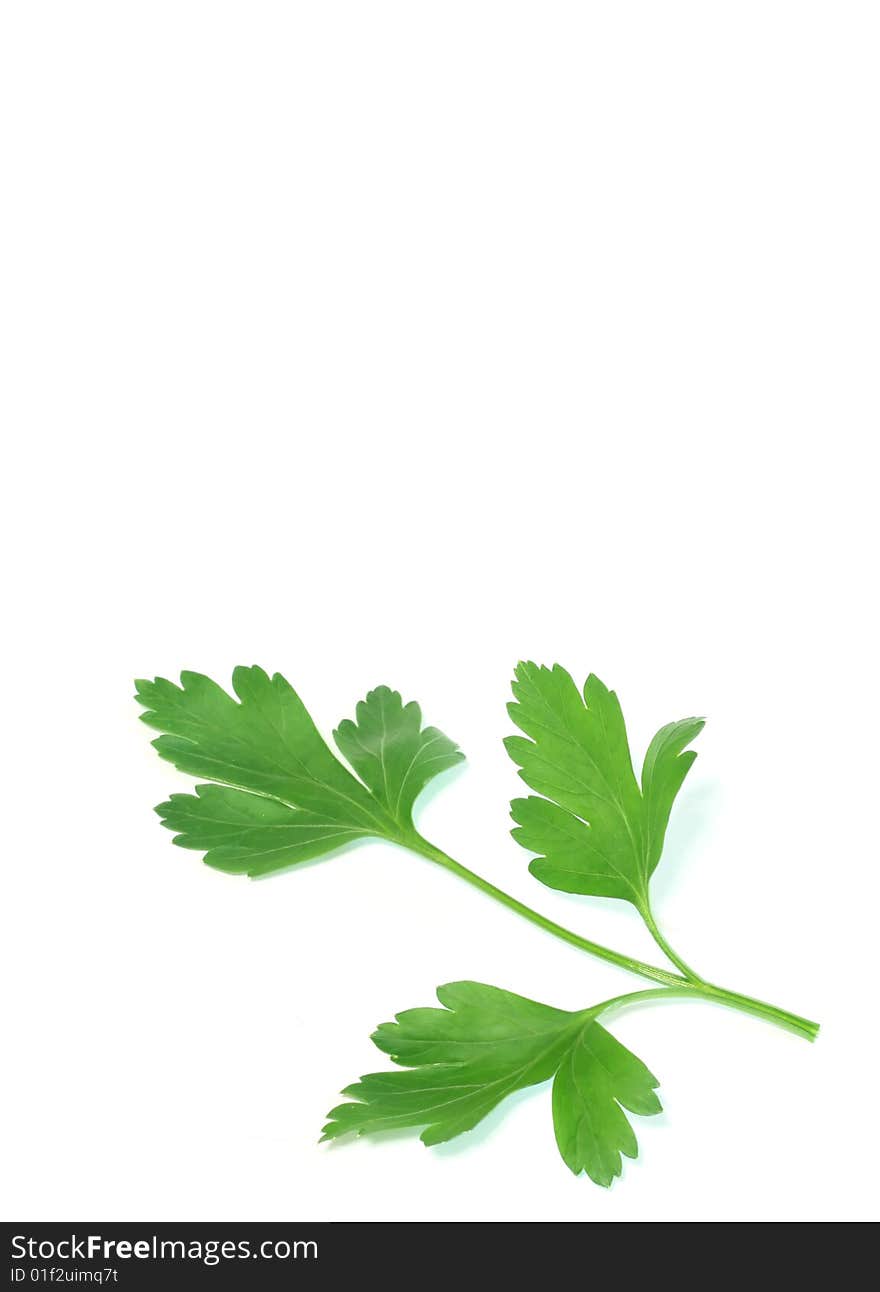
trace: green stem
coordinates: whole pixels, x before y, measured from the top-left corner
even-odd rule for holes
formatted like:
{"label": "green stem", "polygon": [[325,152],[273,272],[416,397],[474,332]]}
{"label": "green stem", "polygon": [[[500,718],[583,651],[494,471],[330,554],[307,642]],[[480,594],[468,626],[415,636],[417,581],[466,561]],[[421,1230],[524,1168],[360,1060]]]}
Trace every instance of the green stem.
{"label": "green stem", "polygon": [[437,862],[481,891],[539,927],[573,946],[608,962],[656,982],[675,988],[686,982],[677,975],[632,958],[578,935],[537,912],[425,841],[421,839],[419,845],[413,849],[431,860]]}
{"label": "green stem", "polygon": [[697,993],[693,988],[688,986],[680,988],[655,988],[619,995],[606,1000],[584,1012],[597,1017],[601,1014],[648,1000],[676,997],[699,997]]}
{"label": "green stem", "polygon": [[[819,1024],[767,1003],[714,985],[699,979],[674,954],[669,957],[690,976],[683,977],[632,958],[580,936],[542,915],[467,868],[420,836],[412,840],[406,840],[405,845],[428,859],[438,863],[484,893],[540,928],[573,946],[607,962],[663,985],[662,992],[655,989],[615,998],[601,1006],[604,1010],[623,1001],[632,1002],[635,998],[644,999],[670,994],[703,998],[772,1022],[810,1040],[814,1040],[819,1030]],[[667,946],[659,942],[668,955]]]}
{"label": "green stem", "polygon": [[787,1029],[811,1041],[815,1041],[821,1026],[814,1021],[806,1019],[767,1002],[703,981],[693,987],[705,998],[749,1014]]}
{"label": "green stem", "polygon": [[819,1025],[764,1002],[705,983],[683,983],[677,987],[654,988],[613,997],[590,1009],[595,1015],[648,1000],[674,997],[706,1000],[748,1013],[765,1021],[772,1022],[812,1041],[818,1036]]}
{"label": "green stem", "polygon": [[668,942],[655,921],[649,902],[646,897],[644,905],[639,908],[643,919],[655,941],[672,964],[674,964],[687,979],[698,983],[702,981],[700,977],[674,950]]}

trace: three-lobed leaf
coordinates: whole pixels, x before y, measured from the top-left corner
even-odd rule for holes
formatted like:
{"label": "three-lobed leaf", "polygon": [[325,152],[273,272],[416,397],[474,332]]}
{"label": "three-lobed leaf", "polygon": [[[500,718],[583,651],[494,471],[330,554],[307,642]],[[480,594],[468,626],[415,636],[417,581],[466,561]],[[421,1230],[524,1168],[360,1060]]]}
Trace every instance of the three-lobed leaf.
{"label": "three-lobed leaf", "polygon": [[350,1100],[332,1109],[322,1138],[423,1126],[422,1141],[432,1146],[472,1129],[508,1095],[554,1077],[553,1114],[558,1146],[565,1162],[575,1174],[585,1171],[596,1183],[607,1186],[621,1172],[621,1155],[637,1156],[637,1140],[622,1108],[648,1116],[661,1110],[654,1088],[658,1084],[647,1068],[596,1021],[596,1011],[565,1012],[488,985],[459,981],[436,990],[442,1007],[406,1010],[374,1033],[373,1042],[406,1070],[367,1074],[342,1092]]}
{"label": "three-lobed leaf", "polygon": [[515,701],[508,706],[509,714],[525,736],[509,736],[504,742],[524,781],[541,796],[513,800],[514,837],[524,847],[537,855],[530,865],[531,872],[548,886],[570,892],[625,899],[644,911],[648,905],[648,883],[661,854],[672,803],[696,754],[684,750],[703,727],[703,719],[689,719],[663,727],[651,741],[642,770],[641,787],[634,774],[625,724],[617,696],[591,673],[581,694],[568,672],[558,664],[550,668],[529,662],[518,664],[513,687]]}
{"label": "three-lobed leaf", "polygon": [[398,694],[380,686],[358,708],[358,724],[343,722],[336,734],[341,751],[349,756],[357,777],[336,757],[321,736],[297,693],[279,673],[270,676],[259,667],[238,667],[233,674],[234,698],[209,678],[194,672],[182,672],[180,686],[162,678],[136,683],[138,701],[146,708],[141,720],[164,733],[152,743],[160,755],[182,771],[213,782],[196,786],[195,794],[174,794],[156,809],[179,846],[204,851],[207,864],[228,872],[257,876],[332,852],[358,838],[377,837],[402,842],[412,830],[412,805],[429,780],[464,757],[455,745],[433,727],[423,731],[418,704],[403,705]]}

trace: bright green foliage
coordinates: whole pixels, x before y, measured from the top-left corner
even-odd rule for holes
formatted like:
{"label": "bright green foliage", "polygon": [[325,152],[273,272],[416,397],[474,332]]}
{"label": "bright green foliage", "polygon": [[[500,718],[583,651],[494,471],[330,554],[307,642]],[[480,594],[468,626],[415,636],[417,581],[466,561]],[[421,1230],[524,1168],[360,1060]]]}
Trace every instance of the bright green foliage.
{"label": "bright green foliage", "polygon": [[434,727],[423,728],[419,705],[413,701],[403,706],[400,694],[383,685],[370,692],[356,707],[356,722],[344,720],[333,734],[338,748],[381,804],[401,826],[412,826],[412,810],[415,799],[429,780],[463,760],[464,756],[453,742]]}
{"label": "bright green foliage", "polygon": [[625,899],[644,912],[648,905],[648,883],[660,857],[671,805],[696,754],[681,752],[703,727],[702,719],[688,719],[663,728],[653,739],[646,756],[640,788],[633,771],[625,724],[617,697],[594,674],[588,677],[582,696],[568,672],[558,664],[550,668],[528,662],[517,666],[509,714],[525,736],[509,736],[504,743],[527,785],[545,797],[514,800],[510,809],[517,826],[512,833],[522,846],[539,855],[531,862],[530,871],[547,885],[564,891]]}
{"label": "bright green foliage", "polygon": [[[351,760],[366,785],[349,771],[324,742],[298,695],[279,673],[271,677],[258,667],[238,667],[233,674],[234,699],[209,678],[193,672],[182,672],[180,687],[164,679],[136,682],[138,700],[146,709],[141,720],[164,733],[153,743],[159,754],[184,772],[220,783],[196,786],[196,794],[174,794],[156,809],[180,846],[205,851],[205,862],[221,870],[256,876],[328,853],[359,838],[371,836],[406,843],[413,801],[427,781],[463,757],[452,742],[435,729],[420,730],[421,716],[417,704],[402,705],[399,694],[378,687],[358,709],[359,725],[343,723],[337,736],[342,751],[351,755],[359,738],[363,745]],[[382,709],[381,732],[372,718],[377,705]]]}
{"label": "bright green foliage", "polygon": [[323,1138],[418,1126],[425,1144],[437,1144],[472,1129],[512,1092],[553,1079],[553,1118],[558,1149],[569,1168],[606,1187],[621,1173],[621,1156],[637,1156],[637,1141],[627,1113],[650,1115],[661,1110],[649,1069],[596,1021],[607,1009],[651,998],[687,997],[723,1003],[815,1040],[818,1024],[772,1005],[719,987],[696,974],[668,943],[649,908],[649,880],[661,856],[671,808],[696,755],[687,748],[704,726],[700,718],[668,724],[653,737],[637,782],[618,698],[591,674],[581,694],[564,668],[519,664],[509,712],[523,734],[507,738],[507,748],[534,795],[511,804],[517,841],[536,855],[529,869],[547,885],[568,891],[632,901],[676,973],[631,958],[562,927],[456,861],[417,832],[412,816],[415,799],[432,778],[463,760],[458,747],[434,727],[423,728],[420,707],[384,686],[373,689],[333,734],[348,767],[325,744],[299,697],[282,676],[254,667],[234,670],[233,697],[204,675],[184,671],[180,686],[161,678],[136,683],[143,721],[162,733],[153,743],[160,755],[185,773],[208,780],[192,793],[175,793],[156,809],[180,846],[204,852],[207,864],[227,872],[259,876],[320,856],[367,836],[389,840],[437,863],[538,927],[589,954],[638,974],[655,985],[579,1012],[558,1010],[490,986],[463,981],[437,989],[441,1008],[414,1009],[379,1027],[372,1040],[399,1065],[397,1070],[368,1074],[343,1092],[349,1098],[330,1112]]}
{"label": "bright green foliage", "polygon": [[243,873],[254,877],[319,856],[367,835],[367,831],[263,796],[217,785],[196,786],[196,796],[178,792],[156,808],[165,826],[177,832],[174,842],[179,846],[206,852],[204,859],[208,865],[229,873]]}
{"label": "bright green foliage", "polygon": [[695,739],[705,724],[702,718],[690,718],[669,724],[660,729],[652,739],[645,756],[642,772],[642,789],[644,805],[646,862],[649,876],[659,862],[672,805],[690,768],[697,756],[696,751],[681,752]]}
{"label": "bright green foliage", "polygon": [[510,1093],[550,1079],[554,1074],[553,1112],[558,1144],[564,1160],[576,1174],[584,1171],[597,1183],[608,1186],[621,1171],[620,1153],[637,1156],[636,1139],[620,1105],[645,1115],[660,1112],[655,1080],[641,1062],[599,1025],[592,1010],[574,1013],[555,1009],[493,987],[471,982],[458,982],[439,988],[436,994],[443,1008],[412,1009],[399,1014],[395,1023],[382,1024],[372,1038],[377,1046],[407,1070],[368,1074],[342,1092],[352,1100],[331,1110],[322,1138],[329,1139],[352,1132],[359,1134],[408,1127],[425,1127],[420,1138],[428,1145],[443,1142],[473,1128]]}
{"label": "bright green foliage", "polygon": [[553,1085],[553,1115],[557,1144],[564,1161],[575,1174],[584,1171],[598,1184],[608,1186],[621,1172],[621,1154],[634,1159],[638,1153],[636,1137],[623,1109],[642,1115],[652,1115],[662,1110],[654,1088],[659,1084],[646,1066],[594,1020],[584,1026],[560,1063]]}

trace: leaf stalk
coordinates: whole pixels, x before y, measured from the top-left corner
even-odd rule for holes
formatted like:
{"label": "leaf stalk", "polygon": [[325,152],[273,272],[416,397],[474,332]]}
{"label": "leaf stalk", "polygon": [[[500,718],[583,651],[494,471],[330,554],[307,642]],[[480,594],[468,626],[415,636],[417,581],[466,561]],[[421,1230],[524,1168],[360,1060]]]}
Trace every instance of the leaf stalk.
{"label": "leaf stalk", "polygon": [[699,978],[669,946],[653,919],[643,912],[650,931],[666,955],[682,972],[683,976],[633,958],[579,935],[537,912],[453,858],[417,834],[401,843],[420,855],[442,866],[477,889],[551,935],[595,957],[661,985],[661,987],[613,998],[597,1008],[603,1011],[644,1000],[675,996],[702,999],[740,1011],[774,1024],[812,1041],[818,1036],[819,1024],[769,1003],[723,988]]}
{"label": "leaf stalk", "polygon": [[649,901],[646,896],[645,903],[638,908],[643,919],[651,935],[664,954],[680,971],[688,980],[697,983],[702,983],[702,979],[675,951],[671,946],[656,923]]}

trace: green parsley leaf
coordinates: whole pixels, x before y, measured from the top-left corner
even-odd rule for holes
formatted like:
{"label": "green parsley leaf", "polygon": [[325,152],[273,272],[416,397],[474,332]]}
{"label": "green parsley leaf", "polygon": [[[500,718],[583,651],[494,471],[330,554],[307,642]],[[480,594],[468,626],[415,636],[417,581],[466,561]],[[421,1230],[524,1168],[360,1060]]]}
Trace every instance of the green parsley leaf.
{"label": "green parsley leaf", "polygon": [[528,739],[514,735],[505,740],[506,748],[519,767],[522,779],[542,796],[513,800],[510,811],[517,826],[511,833],[523,847],[539,855],[529,865],[533,874],[548,886],[565,891],[628,900],[644,913],[648,908],[648,883],[659,861],[672,804],[696,755],[683,751],[704,726],[703,719],[692,718],[663,727],[653,739],[645,757],[640,788],[633,771],[625,724],[617,696],[591,673],[581,695],[568,672],[558,664],[549,668],[529,662],[517,666],[513,690],[516,702],[507,706],[511,717]]}
{"label": "green parsley leaf", "polygon": [[553,1112],[559,1151],[574,1174],[584,1171],[598,1184],[608,1186],[621,1170],[621,1155],[638,1156],[635,1136],[621,1106],[647,1116],[662,1110],[654,1089],[658,1083],[645,1066],[596,1021],[596,1010],[568,1013],[497,988],[473,982],[458,982],[438,988],[437,998],[445,1008],[411,1009],[396,1016],[396,1022],[381,1025],[372,1038],[376,1045],[408,1070],[368,1074],[342,1092],[351,1100],[332,1109],[321,1139],[410,1127],[425,1127],[420,1138],[428,1145],[441,1143],[471,1129],[510,1093],[554,1077]]}
{"label": "green parsley leaf", "polygon": [[592,1021],[584,1026],[562,1060],[554,1080],[552,1098],[554,1125],[557,1143],[564,1161],[575,1174],[585,1171],[594,1182],[607,1187],[621,1172],[621,1154],[636,1159],[638,1152],[636,1137],[623,1109],[642,1115],[653,1115],[663,1110],[654,1088],[659,1084],[642,1062],[596,1022]]}
{"label": "green parsley leaf", "polygon": [[423,728],[420,706],[413,701],[403,705],[400,694],[383,685],[370,692],[356,707],[356,722],[345,719],[333,733],[337,746],[376,798],[396,821],[406,828],[412,826],[412,809],[416,798],[429,780],[463,760],[464,756],[455,744],[434,727]]}
{"label": "green parsley leaf", "polygon": [[[217,783],[197,786],[195,795],[174,794],[156,810],[180,846],[204,851],[207,864],[228,872],[260,875],[326,854],[359,838],[375,837],[407,843],[413,802],[427,781],[463,757],[452,742],[433,728],[422,731],[418,705],[403,705],[399,695],[382,686],[357,707],[359,724],[341,723],[340,749],[349,754],[359,731],[365,751],[374,750],[374,766],[363,750],[351,761],[366,783],[354,776],[328,748],[296,692],[279,673],[271,677],[259,667],[238,668],[232,673],[236,700],[209,678],[195,672],[182,672],[180,687],[163,678],[136,682],[137,698],[146,710],[141,720],[164,733],[152,743],[160,755],[182,771]],[[381,735],[370,722],[377,704],[382,710]]]}
{"label": "green parsley leaf", "polygon": [[660,859],[672,805],[697,754],[691,750],[681,752],[695,739],[705,725],[704,718],[690,718],[669,724],[660,729],[652,739],[645,756],[642,772],[642,789],[644,804],[646,859],[649,874],[653,872]]}
{"label": "green parsley leaf", "polygon": [[204,861],[214,868],[230,873],[242,873],[255,877],[298,862],[321,856],[354,840],[369,836],[367,831],[263,796],[217,785],[198,785],[195,796],[183,793],[174,794],[156,809],[166,827],[177,832],[174,843],[182,847],[206,852]]}

